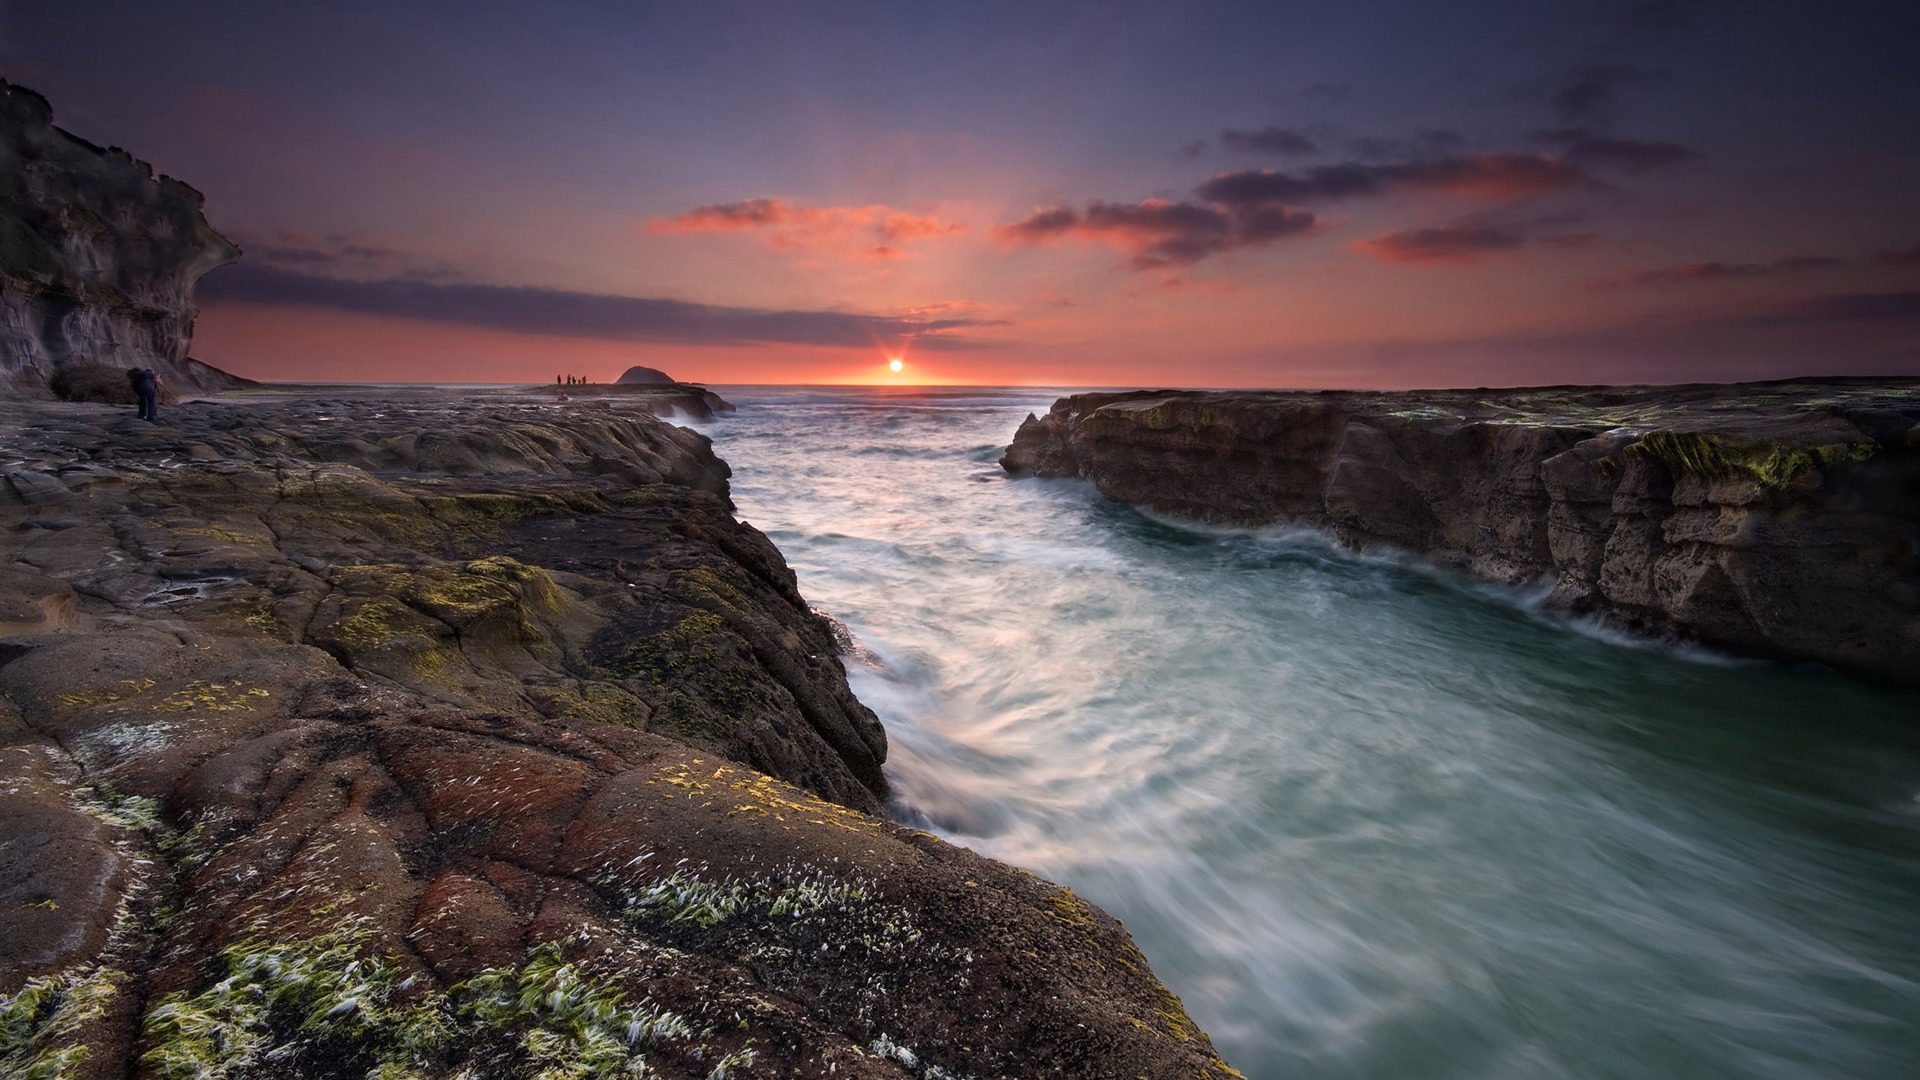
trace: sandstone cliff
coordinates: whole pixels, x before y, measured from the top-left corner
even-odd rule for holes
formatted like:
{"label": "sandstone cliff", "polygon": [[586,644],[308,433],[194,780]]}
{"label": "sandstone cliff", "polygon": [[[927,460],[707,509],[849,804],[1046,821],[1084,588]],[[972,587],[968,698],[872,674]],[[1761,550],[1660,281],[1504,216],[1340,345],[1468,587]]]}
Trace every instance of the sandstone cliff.
{"label": "sandstone cliff", "polygon": [[1349,547],[1402,549],[1504,584],[1552,580],[1550,603],[1637,630],[1689,638],[1751,655],[1818,661],[1875,678],[1920,682],[1920,380],[1809,380],[1754,385],[1412,392],[1145,392],[1073,395],[1021,426],[1002,464],[1011,472],[1088,478],[1106,495],[1131,504],[1221,524],[1254,525],[1289,522],[1328,529]]}
{"label": "sandstone cliff", "polygon": [[48,102],[29,90],[0,81],[0,392],[15,398],[93,397],[103,390],[131,398],[121,371],[130,366],[153,366],[176,390],[203,391],[233,386],[240,380],[187,357],[193,322],[192,288],[201,275],[238,257],[240,251],[213,231],[203,216],[201,194],[178,180],[154,176],[150,166],[117,149],[103,149],[53,126]]}
{"label": "sandstone cliff", "polygon": [[66,403],[0,403],[0,876],[0,1074],[82,1077],[400,1077],[650,1076],[686,1078],[1195,1077],[1231,1075],[1116,922],[1067,891],[880,817],[884,732],[848,690],[829,624],[808,610],[777,550],[731,514],[726,471],[704,437],[624,406],[424,398],[188,403],[145,425],[123,410]]}

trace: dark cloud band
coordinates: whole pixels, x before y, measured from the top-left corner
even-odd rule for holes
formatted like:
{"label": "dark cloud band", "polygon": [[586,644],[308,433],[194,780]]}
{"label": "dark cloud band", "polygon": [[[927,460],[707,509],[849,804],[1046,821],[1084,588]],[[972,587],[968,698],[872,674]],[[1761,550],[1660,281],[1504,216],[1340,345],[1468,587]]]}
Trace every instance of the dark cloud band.
{"label": "dark cloud band", "polygon": [[1518,201],[1586,183],[1589,179],[1581,168],[1557,157],[1520,153],[1484,153],[1387,164],[1345,163],[1289,173],[1261,169],[1216,174],[1194,190],[1204,200],[1231,205],[1324,201],[1384,195],[1399,189],[1428,189],[1499,201]]}
{"label": "dark cloud band", "polygon": [[974,346],[952,332],[994,324],[984,320],[962,317],[924,319],[826,311],[768,310],[700,304],[677,300],[583,293],[532,287],[430,282],[397,278],[357,281],[310,275],[275,267],[240,265],[211,273],[196,290],[201,301],[284,304],[463,325],[507,332],[625,341],[646,340],[699,344],[757,343],[857,347],[911,340],[920,348],[955,350]]}
{"label": "dark cloud band", "polygon": [[1187,201],[1147,200],[1136,203],[1115,203],[1097,199],[1080,211],[1066,206],[1041,209],[1023,219],[994,230],[999,237],[1018,243],[1034,243],[1065,236],[1109,242],[1130,252],[1132,269],[1148,270],[1190,265],[1205,257],[1239,247],[1259,245],[1310,230],[1316,222],[1314,214],[1280,205],[1237,207],[1205,205]]}
{"label": "dark cloud band", "polygon": [[1320,148],[1313,140],[1296,131],[1271,125],[1257,130],[1227,129],[1220,132],[1219,141],[1224,149],[1235,152],[1289,155],[1305,155],[1317,153]]}

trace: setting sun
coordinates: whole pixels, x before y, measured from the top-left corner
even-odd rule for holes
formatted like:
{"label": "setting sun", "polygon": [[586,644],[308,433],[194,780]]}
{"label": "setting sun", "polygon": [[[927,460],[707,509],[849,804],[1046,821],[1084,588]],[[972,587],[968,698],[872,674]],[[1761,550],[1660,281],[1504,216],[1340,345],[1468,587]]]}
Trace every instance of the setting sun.
{"label": "setting sun", "polygon": [[904,367],[904,362],[902,358],[894,357],[889,360],[888,366],[891,371],[897,373],[902,371]]}

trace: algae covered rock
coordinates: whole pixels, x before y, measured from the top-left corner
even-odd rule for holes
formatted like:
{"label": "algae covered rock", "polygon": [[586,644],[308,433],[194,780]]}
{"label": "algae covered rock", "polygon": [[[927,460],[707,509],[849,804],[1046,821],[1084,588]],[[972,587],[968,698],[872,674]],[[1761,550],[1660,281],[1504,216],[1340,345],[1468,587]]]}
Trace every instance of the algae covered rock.
{"label": "algae covered rock", "polygon": [[1090,1077],[1231,1076],[1117,923],[1067,891],[883,818],[885,733],[848,689],[830,623],[808,608],[777,549],[731,513],[725,468],[701,434],[658,421],[642,406],[590,408],[417,396],[181,404],[158,426],[100,406],[0,403],[0,434],[12,461],[0,490],[0,564],[21,595],[0,638],[0,826],[45,840],[0,853],[0,1073],[77,1076],[233,1076]]}

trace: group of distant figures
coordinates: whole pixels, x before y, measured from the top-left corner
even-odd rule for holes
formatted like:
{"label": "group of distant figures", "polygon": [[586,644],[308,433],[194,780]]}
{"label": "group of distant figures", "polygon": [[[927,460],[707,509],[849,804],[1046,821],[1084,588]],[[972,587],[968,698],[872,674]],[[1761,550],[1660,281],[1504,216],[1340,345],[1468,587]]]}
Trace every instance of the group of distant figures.
{"label": "group of distant figures", "polygon": [[128,369],[128,378],[137,400],[139,419],[157,423],[157,403],[159,392],[160,375],[155,369],[148,367],[137,367]]}
{"label": "group of distant figures", "polygon": [[556,375],[556,385],[586,385],[590,382],[586,378],[567,375]]}

